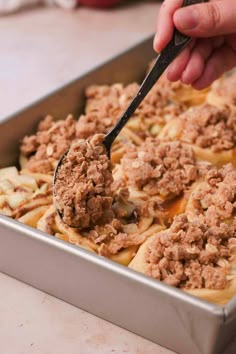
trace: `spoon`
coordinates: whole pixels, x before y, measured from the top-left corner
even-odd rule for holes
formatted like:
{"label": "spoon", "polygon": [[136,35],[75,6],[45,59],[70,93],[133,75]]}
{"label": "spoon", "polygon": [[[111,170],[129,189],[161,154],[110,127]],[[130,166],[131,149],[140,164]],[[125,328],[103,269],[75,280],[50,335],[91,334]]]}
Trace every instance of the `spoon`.
{"label": "spoon", "polygon": [[[155,61],[154,65],[148,74],[143,81],[138,92],[128,107],[119,120],[109,133],[106,134],[103,143],[106,149],[108,158],[110,158],[110,154],[112,145],[114,141],[122,129],[136,110],[140,104],[157,81],[169,65],[182,51],[190,42],[193,39],[181,33],[175,28],[172,38],[168,44],[158,56]],[[56,195],[55,185],[57,178],[58,172],[68,152],[67,150],[62,156],[59,161],[57,165],[54,173],[53,186],[53,191],[55,197]],[[206,2],[209,0],[184,0],[182,7],[200,3]],[[56,208],[60,217],[63,218],[62,212]]]}
{"label": "spoon", "polygon": [[[128,107],[119,120],[109,133],[105,137],[103,143],[106,147],[108,156],[110,157],[111,146],[118,135],[129,119],[133,114],[151,89],[169,65],[180,53],[190,42],[192,39],[182,34],[175,28],[174,34],[171,40],[161,53],[158,56],[152,68],[148,74],[143,81],[138,92]],[[182,7],[191,5],[199,3],[207,2],[209,0],[184,0]]]}

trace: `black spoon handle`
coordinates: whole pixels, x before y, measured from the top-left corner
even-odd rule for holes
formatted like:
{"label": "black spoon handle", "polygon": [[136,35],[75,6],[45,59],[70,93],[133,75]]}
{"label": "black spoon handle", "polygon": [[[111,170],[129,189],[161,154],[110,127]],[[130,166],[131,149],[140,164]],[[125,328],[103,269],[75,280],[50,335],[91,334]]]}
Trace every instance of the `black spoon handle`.
{"label": "black spoon handle", "polygon": [[[104,145],[109,153],[113,142],[124,126],[146,96],[153,86],[169,65],[188,44],[191,40],[191,38],[186,36],[175,29],[172,39],[164,49],[158,56],[152,68],[146,77],[141,85],[139,90],[137,94],[132,101],[117,123],[113,128],[106,136],[104,140]],[[182,6],[187,6],[200,3],[206,2],[209,0],[185,0]]]}

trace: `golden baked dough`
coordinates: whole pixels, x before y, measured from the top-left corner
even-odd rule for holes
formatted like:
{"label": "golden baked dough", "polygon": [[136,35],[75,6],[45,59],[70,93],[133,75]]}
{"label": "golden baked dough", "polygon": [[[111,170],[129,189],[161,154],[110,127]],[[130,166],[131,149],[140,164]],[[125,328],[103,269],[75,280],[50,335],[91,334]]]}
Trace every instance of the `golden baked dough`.
{"label": "golden baked dough", "polygon": [[[222,290],[202,289],[197,289],[185,290],[186,292],[190,294],[208,301],[211,302],[215,303],[219,305],[224,305],[235,296],[236,292],[236,275],[232,273],[233,274],[228,276],[229,280],[229,283],[226,288]],[[235,267],[235,262],[231,267]]]}
{"label": "golden baked dough", "polygon": [[226,106],[235,107],[236,103],[236,70],[232,70],[232,71],[226,74],[219,79],[214,82],[206,98],[206,101],[211,104],[221,108]]}

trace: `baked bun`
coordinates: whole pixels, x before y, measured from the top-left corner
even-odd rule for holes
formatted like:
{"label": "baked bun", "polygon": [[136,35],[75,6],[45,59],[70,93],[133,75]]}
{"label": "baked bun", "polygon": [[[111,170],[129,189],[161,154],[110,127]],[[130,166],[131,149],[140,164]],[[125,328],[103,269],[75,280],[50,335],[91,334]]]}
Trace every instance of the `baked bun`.
{"label": "baked bun", "polygon": [[159,134],[159,139],[166,141],[173,141],[178,140],[192,148],[198,160],[203,161],[207,161],[215,165],[220,166],[230,162],[236,165],[236,108],[218,108],[209,104],[205,104],[191,108],[178,117],[168,123]]}

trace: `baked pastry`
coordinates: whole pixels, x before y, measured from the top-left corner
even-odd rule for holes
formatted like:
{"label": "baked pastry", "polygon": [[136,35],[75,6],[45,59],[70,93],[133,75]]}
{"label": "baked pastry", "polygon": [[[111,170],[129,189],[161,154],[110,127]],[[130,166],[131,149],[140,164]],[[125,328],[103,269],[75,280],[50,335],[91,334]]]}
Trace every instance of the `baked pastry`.
{"label": "baked pastry", "polygon": [[215,220],[218,220],[229,224],[235,221],[236,222],[235,214],[236,204],[236,170],[230,163],[220,168],[216,168],[212,167],[206,174],[204,180],[196,184],[189,196],[185,211],[191,220],[195,218],[199,218],[202,214],[207,219],[209,224]]}
{"label": "baked pastry", "polygon": [[232,224],[222,223],[208,224],[204,217],[197,219],[189,220],[186,214],[181,214],[175,218],[169,229],[160,232],[147,239],[141,246],[129,266],[131,268],[173,286],[178,287],[187,292],[212,302],[223,304],[227,302],[236,292],[236,276],[235,272],[236,260],[236,241],[235,237],[236,227],[236,221]]}
{"label": "baked pastry", "polygon": [[56,211],[54,205],[51,205],[37,223],[37,229],[63,240],[66,240],[73,244],[80,246],[113,260],[124,265],[128,265],[134,256],[140,244],[154,233],[164,228],[163,226],[157,224],[153,225],[153,218],[140,218],[138,222],[123,223],[119,220],[115,218],[108,224],[98,226],[85,230],[79,230],[75,228],[71,228],[64,224]]}
{"label": "baked pastry", "polygon": [[221,108],[226,106],[231,107],[235,107],[236,103],[236,70],[234,70],[226,74],[212,84],[211,88],[206,98],[206,101],[211,104]]}
{"label": "baked pastry", "polygon": [[219,166],[231,162],[236,165],[236,107],[221,109],[209,104],[205,104],[191,108],[178,117],[167,124],[159,134],[159,139],[167,141],[173,141],[178,140],[192,148],[198,160],[204,160]]}
{"label": "baked pastry", "polygon": [[133,146],[128,148],[126,154],[122,157],[121,162],[122,173],[130,192],[130,200],[139,206],[139,211],[145,215],[151,215],[157,218],[164,224],[169,223],[173,218],[173,216],[183,212],[185,208],[187,200],[186,192],[190,189],[193,184],[199,177],[199,172],[194,153],[190,147],[186,146],[177,141],[169,142],[163,142],[154,138],[149,138],[139,147]]}
{"label": "baked pastry", "polygon": [[172,285],[182,288],[190,293],[219,304],[225,303],[236,293],[236,276],[235,272],[236,262],[236,219],[235,215],[236,205],[236,169],[229,163],[220,169],[213,167],[206,173],[205,180],[196,184],[189,197],[185,213],[175,218],[169,229],[160,232],[148,239],[140,248],[137,254],[131,262],[129,267]]}

